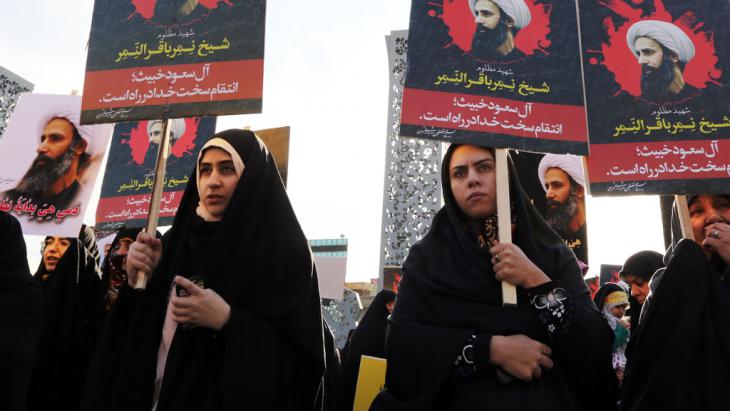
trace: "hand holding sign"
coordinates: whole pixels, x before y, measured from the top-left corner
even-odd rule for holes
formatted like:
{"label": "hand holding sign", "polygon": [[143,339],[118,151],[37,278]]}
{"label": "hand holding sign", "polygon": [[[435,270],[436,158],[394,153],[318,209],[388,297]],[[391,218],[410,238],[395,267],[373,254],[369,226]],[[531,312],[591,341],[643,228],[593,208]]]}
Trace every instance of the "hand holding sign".
{"label": "hand holding sign", "polygon": [[162,246],[161,240],[154,237],[144,232],[140,232],[137,237],[136,241],[130,246],[127,256],[126,268],[128,277],[128,283],[131,287],[136,288],[138,274],[141,272],[152,274],[160,261]]}

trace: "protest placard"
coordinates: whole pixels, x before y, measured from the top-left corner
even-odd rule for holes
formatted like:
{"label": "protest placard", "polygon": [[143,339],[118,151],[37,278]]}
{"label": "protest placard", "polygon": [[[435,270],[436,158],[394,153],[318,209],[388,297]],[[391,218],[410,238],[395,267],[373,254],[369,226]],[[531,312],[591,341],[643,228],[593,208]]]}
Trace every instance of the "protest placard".
{"label": "protest placard", "polygon": [[542,152],[588,154],[588,141],[582,84],[576,7],[573,1],[521,0],[414,0],[412,4],[408,43],[408,63],[401,118],[401,135],[480,145]]}
{"label": "protest placard", "polygon": [[362,354],[361,358],[353,407],[353,411],[367,411],[372,403],[375,397],[383,388],[385,384],[385,377],[387,365],[386,359],[363,355]]}
{"label": "protest placard", "polygon": [[[162,134],[163,120],[125,122],[116,124],[111,143],[96,216],[96,232],[108,232],[117,230],[123,226],[127,228],[144,227],[148,214],[158,148]],[[171,225],[186,186],[193,170],[200,149],[210,136],[214,134],[216,119],[211,117],[198,118],[175,119],[171,121],[171,148],[168,160],[160,209],[159,225]]]}
{"label": "protest placard", "polygon": [[112,125],[79,126],[81,97],[24,93],[17,104],[0,145],[3,160],[0,164],[0,210],[14,213],[20,221],[25,235],[50,235],[74,238],[78,235],[112,130]]}
{"label": "protest placard", "polygon": [[263,140],[272,155],[285,187],[287,185],[290,139],[290,127],[286,126],[287,127],[282,127],[258,130],[255,131],[256,135]]}
{"label": "protest placard", "polygon": [[265,0],[211,0],[189,1],[163,0],[96,0],[92,20],[83,96],[82,123],[115,122],[129,120],[179,118],[210,115],[253,113],[261,111],[262,95],[264,47]]}
{"label": "protest placard", "polygon": [[586,184],[581,157],[570,155],[543,154],[512,151],[510,155],[515,165],[521,185],[535,207],[545,219],[549,226],[558,233],[568,247],[575,253],[584,275],[588,267],[587,219],[585,202],[586,194]]}
{"label": "protest placard", "polygon": [[592,195],[645,194],[726,193],[730,168],[730,51],[725,45],[730,37],[730,2],[719,0],[689,2],[678,0],[658,0],[642,2],[589,0],[580,2],[581,28],[591,150],[588,165]]}

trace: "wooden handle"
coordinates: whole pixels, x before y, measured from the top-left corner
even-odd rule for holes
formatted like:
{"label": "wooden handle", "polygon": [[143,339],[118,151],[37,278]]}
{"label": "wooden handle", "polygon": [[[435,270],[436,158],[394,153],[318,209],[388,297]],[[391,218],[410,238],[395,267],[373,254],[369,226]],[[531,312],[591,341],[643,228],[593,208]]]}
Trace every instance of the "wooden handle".
{"label": "wooden handle", "polygon": [[[155,175],[152,188],[152,191],[145,232],[154,236],[157,229],[159,215],[160,205],[164,188],[164,184],[166,169],[166,165],[170,150],[170,143],[171,119],[166,119],[164,123],[163,132],[163,138],[159,145],[155,169]],[[135,283],[135,289],[145,289],[147,284],[150,273],[139,271]]]}
{"label": "wooden handle", "polygon": [[[498,235],[500,243],[512,243],[510,202],[507,149],[495,149],[496,171],[497,208],[498,220]],[[502,291],[502,300],[503,306],[511,306],[513,307],[517,305],[517,295],[515,286],[507,282],[502,281],[501,285]]]}
{"label": "wooden handle", "polygon": [[137,276],[136,280],[134,289],[145,289],[147,284],[147,275],[144,271],[139,271],[137,275]]}
{"label": "wooden handle", "polygon": [[675,202],[677,210],[682,233],[683,238],[687,238],[695,241],[694,235],[691,224],[690,216],[688,208],[687,196],[683,195],[675,195]]}

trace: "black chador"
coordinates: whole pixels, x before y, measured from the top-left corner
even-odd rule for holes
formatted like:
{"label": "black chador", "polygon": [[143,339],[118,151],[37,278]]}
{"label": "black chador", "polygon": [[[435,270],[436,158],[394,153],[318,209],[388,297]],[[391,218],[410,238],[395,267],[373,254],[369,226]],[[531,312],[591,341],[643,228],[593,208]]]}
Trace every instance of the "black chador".
{"label": "black chador", "polygon": [[[511,161],[509,170],[514,244],[550,278],[550,282],[531,289],[517,288],[518,307],[502,307],[501,285],[495,278],[488,246],[483,243],[497,235],[496,218],[479,221],[469,219],[458,205],[451,188],[449,168],[451,158],[457,146],[451,145],[442,163],[442,182],[445,205],[435,216],[429,233],[411,249],[403,267],[404,274],[390,322],[386,344],[387,361],[386,390],[379,393],[371,410],[606,410],[615,407],[617,382],[611,366],[612,332],[591,300],[575,257],[554,231],[550,229],[531,203],[522,189]],[[554,366],[528,382],[510,376],[502,369],[490,364],[490,341],[493,336],[509,336],[522,334],[551,348]]]}
{"label": "black chador", "polygon": [[69,409],[75,409],[79,401],[88,368],[93,354],[103,315],[103,300],[98,263],[98,252],[93,231],[89,227],[83,226],[78,239],[68,238],[70,244],[52,272],[48,271],[42,260],[35,276],[36,280],[41,284],[45,298],[42,333],[28,400],[28,410],[45,410],[62,406]]}
{"label": "black chador", "polygon": [[0,334],[0,396],[2,402],[1,409],[12,411],[26,411],[26,396],[41,332],[43,295],[38,282],[34,280],[30,273],[27,260],[26,248],[19,223],[15,217],[0,211],[0,274],[0,323],[2,327]]}
{"label": "black chador", "polygon": [[[322,321],[317,280],[309,247],[291,206],[273,159],[264,144],[251,131],[230,130],[214,135],[205,146],[219,148],[241,159],[245,167],[220,222],[204,221],[196,211],[200,201],[195,170],[191,176],[172,227],[163,238],[162,257],[145,291],[136,290],[124,283],[114,307],[107,319],[84,394],[80,410],[101,410],[150,411],[157,397],[156,410],[308,410],[313,408],[323,379],[325,366]],[[163,326],[175,275],[187,277],[219,294],[231,307],[230,319],[219,332],[205,327],[177,325],[164,364],[161,382],[156,385]]]}

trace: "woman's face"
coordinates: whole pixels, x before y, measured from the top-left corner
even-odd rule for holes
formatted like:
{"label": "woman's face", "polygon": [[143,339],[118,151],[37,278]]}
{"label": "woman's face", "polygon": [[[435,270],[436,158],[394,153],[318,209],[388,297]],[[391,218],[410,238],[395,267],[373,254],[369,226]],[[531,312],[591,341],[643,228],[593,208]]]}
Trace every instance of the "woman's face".
{"label": "woman's face", "polygon": [[47,271],[50,272],[54,272],[60,259],[62,258],[70,245],[70,239],[63,237],[49,237],[45,240],[45,244],[43,252],[43,262]]}
{"label": "woman's face", "polygon": [[613,316],[619,319],[621,319],[625,314],[626,306],[624,305],[620,305],[622,306],[616,306],[610,309]]}
{"label": "woman's face", "polygon": [[464,145],[459,147],[453,152],[449,166],[449,173],[452,192],[457,203],[461,210],[471,219],[484,219],[496,213],[496,185],[495,160],[493,154],[487,149],[471,145]]}
{"label": "woman's face", "polygon": [[199,176],[198,187],[201,203],[212,216],[218,218],[222,218],[239,181],[239,177],[236,173],[235,167],[230,154],[223,150],[218,148],[212,147],[205,151],[199,163]]}
{"label": "woman's face", "polygon": [[624,275],[625,280],[630,286],[631,294],[639,303],[643,305],[650,291],[649,281],[637,276],[626,274],[628,275]]}

